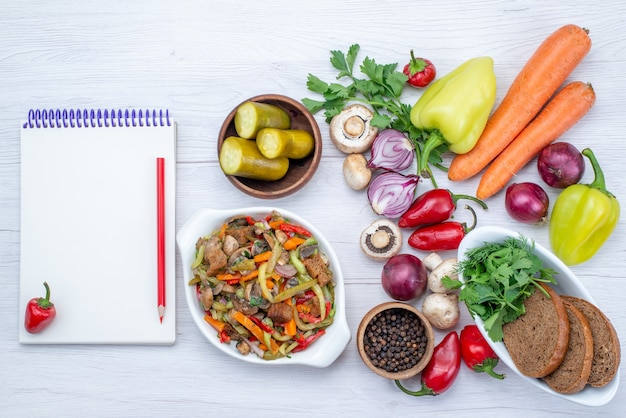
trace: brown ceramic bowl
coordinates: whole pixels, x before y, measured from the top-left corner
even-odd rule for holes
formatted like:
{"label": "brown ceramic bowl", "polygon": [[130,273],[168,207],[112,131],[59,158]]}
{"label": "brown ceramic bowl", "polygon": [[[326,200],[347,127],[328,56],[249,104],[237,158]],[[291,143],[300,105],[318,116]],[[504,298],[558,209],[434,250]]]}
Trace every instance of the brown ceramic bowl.
{"label": "brown ceramic bowl", "polygon": [[237,136],[234,123],[234,118],[237,108],[242,104],[248,101],[267,103],[280,107],[287,112],[291,119],[291,129],[301,129],[310,132],[314,139],[314,150],[308,157],[298,160],[294,159],[290,160],[289,169],[284,177],[275,181],[265,181],[227,175],[228,180],[238,189],[251,196],[263,199],[272,199],[284,197],[296,192],[306,185],[312,178],[320,163],[322,152],[322,138],[319,127],[313,116],[303,104],[286,96],[275,94],[266,94],[253,97],[242,102],[231,111],[226,118],[220,130],[218,140],[218,156],[223,142],[228,136]]}
{"label": "brown ceramic bowl", "polygon": [[[434,333],[431,324],[418,309],[406,303],[400,302],[386,302],[374,307],[365,315],[361,321],[357,331],[357,347],[360,355],[364,363],[373,371],[377,374],[388,379],[401,380],[410,378],[418,374],[426,367],[432,356],[434,348]],[[366,332],[373,319],[379,314],[388,310],[402,310],[406,314],[415,315],[423,325],[427,340],[425,349],[420,360],[410,368],[396,372],[388,371],[374,364],[367,352],[365,345]]]}

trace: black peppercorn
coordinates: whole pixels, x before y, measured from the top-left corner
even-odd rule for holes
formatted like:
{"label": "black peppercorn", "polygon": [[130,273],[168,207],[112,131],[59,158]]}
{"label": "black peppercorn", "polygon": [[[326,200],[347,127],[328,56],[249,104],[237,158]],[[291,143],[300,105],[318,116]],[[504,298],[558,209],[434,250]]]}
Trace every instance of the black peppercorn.
{"label": "black peppercorn", "polygon": [[420,318],[413,312],[403,309],[392,308],[381,312],[375,315],[365,329],[364,350],[373,365],[388,372],[401,372],[412,368],[421,360],[425,353],[427,338],[426,331]]}

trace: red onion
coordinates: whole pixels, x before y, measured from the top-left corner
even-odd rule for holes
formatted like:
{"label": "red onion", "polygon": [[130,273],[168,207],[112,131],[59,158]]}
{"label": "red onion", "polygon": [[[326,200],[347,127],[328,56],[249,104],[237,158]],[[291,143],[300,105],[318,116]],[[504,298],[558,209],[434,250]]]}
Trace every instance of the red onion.
{"label": "red onion", "polygon": [[370,183],[368,187],[367,193],[370,204],[375,213],[391,218],[395,218],[399,217],[409,208],[413,201],[414,196],[419,180],[418,175],[405,175],[391,171],[386,171],[376,176]]}
{"label": "red onion", "polygon": [[549,197],[542,187],[534,183],[526,182],[524,183],[515,183],[511,185],[506,189],[505,204],[506,210],[512,218],[520,222],[532,224],[541,224],[546,223],[549,205]]}
{"label": "red onion", "polygon": [[426,268],[420,259],[414,255],[410,254],[399,254],[390,258],[386,263],[383,268],[381,276],[381,282],[384,290],[391,298],[402,301],[407,301],[421,296],[425,291],[427,286],[428,276]]}
{"label": "red onion", "polygon": [[537,163],[538,171],[541,177],[546,184],[552,187],[559,188],[565,188],[580,181],[585,171],[585,163],[582,155],[575,146],[566,142],[557,142],[549,145],[540,152]]}
{"label": "red onion", "polygon": [[394,129],[386,129],[379,132],[372,144],[371,153],[371,157],[367,164],[367,168],[374,169],[379,168],[394,171],[401,171],[409,167],[413,163],[415,152],[414,147],[410,140],[406,137],[404,133]]}

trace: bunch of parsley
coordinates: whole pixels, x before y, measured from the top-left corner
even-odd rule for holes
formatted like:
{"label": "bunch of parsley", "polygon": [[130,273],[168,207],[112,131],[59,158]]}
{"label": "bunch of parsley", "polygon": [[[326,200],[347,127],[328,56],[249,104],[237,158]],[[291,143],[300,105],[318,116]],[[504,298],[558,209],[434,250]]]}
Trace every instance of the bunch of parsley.
{"label": "bunch of parsley", "polygon": [[447,277],[443,279],[444,285],[451,289],[460,289],[459,300],[464,301],[471,315],[480,317],[484,322],[485,330],[494,342],[502,341],[503,335],[502,328],[503,324],[511,322],[526,312],[523,301],[537,289],[546,293],[539,283],[556,283],[554,270],[544,267],[542,260],[534,253],[534,241],[519,236],[508,238],[502,242],[486,242],[483,246],[474,248],[467,251],[464,259],[459,262],[457,269],[464,281],[451,279]]}
{"label": "bunch of parsley", "polygon": [[[424,142],[428,138],[428,134],[411,123],[410,116],[412,106],[402,102],[400,98],[407,83],[409,77],[401,71],[397,70],[398,63],[386,64],[378,64],[373,58],[365,57],[359,67],[361,72],[367,78],[359,78],[354,70],[357,56],[361,46],[357,44],[352,44],[346,53],[336,50],[331,51],[330,64],[339,71],[336,80],[348,79],[349,83],[345,85],[338,82],[327,83],[312,74],[308,75],[307,84],[308,90],[323,95],[323,100],[316,100],[305,98],[302,101],[309,111],[314,114],[324,109],[325,122],[329,123],[335,115],[339,114],[349,103],[358,102],[369,105],[374,110],[374,117],[370,124],[380,129],[391,128],[401,131],[412,141],[418,158]],[[448,170],[442,164],[442,154],[448,150],[448,144],[442,144],[430,154],[429,163],[443,170]]]}

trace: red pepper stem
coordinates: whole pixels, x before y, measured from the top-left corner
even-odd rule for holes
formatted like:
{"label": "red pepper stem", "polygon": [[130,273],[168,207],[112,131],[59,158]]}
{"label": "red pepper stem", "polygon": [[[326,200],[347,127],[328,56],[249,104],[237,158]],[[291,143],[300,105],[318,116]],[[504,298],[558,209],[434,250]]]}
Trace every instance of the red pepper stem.
{"label": "red pepper stem", "polygon": [[469,195],[459,194],[455,194],[448,190],[449,193],[453,203],[455,207],[457,206],[457,202],[461,199],[470,200],[478,204],[484,209],[488,209],[488,207],[486,203],[476,197]]}
{"label": "red pepper stem", "polygon": [[423,383],[421,389],[418,391],[411,391],[406,388],[401,384],[399,380],[395,380],[397,387],[405,393],[412,396],[429,396],[427,395],[434,396],[438,394],[434,392],[434,391]]}
{"label": "red pepper stem", "polygon": [[505,378],[505,374],[500,374],[494,371],[494,367],[498,364],[498,359],[494,358],[486,358],[481,364],[477,364],[473,366],[473,370],[478,373],[483,372],[497,379],[501,380]]}
{"label": "red pepper stem", "polygon": [[413,49],[410,50],[411,61],[410,68],[411,72],[411,76],[416,74],[424,70],[424,69],[427,65],[425,61],[421,58],[419,59],[415,57]]}
{"label": "red pepper stem", "polygon": [[465,209],[470,210],[473,216],[473,224],[469,227],[464,223],[463,225],[464,229],[464,233],[466,234],[475,228],[477,224],[477,219],[476,214],[474,210],[471,206],[467,205],[465,205]]}
{"label": "red pepper stem", "polygon": [[50,290],[49,286],[46,281],[43,284],[46,290],[46,294],[45,298],[39,298],[37,302],[37,303],[39,307],[45,309],[49,309],[49,308],[54,305],[50,302]]}
{"label": "red pepper stem", "polygon": [[614,195],[606,189],[605,177],[601,168],[598,161],[593,152],[590,148],[585,148],[581,153],[588,158],[592,166],[594,173],[594,179],[592,183],[588,184],[588,186],[599,190],[611,197]]}

